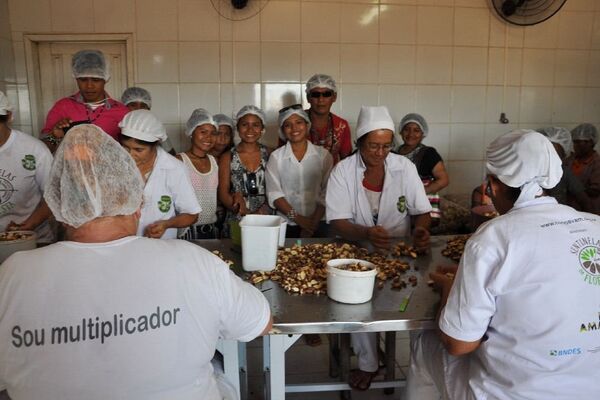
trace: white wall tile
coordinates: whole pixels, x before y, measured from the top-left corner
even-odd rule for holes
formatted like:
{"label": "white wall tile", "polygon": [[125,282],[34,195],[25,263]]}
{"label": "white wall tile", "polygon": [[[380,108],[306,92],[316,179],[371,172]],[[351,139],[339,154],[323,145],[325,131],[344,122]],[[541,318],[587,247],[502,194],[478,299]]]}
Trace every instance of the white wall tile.
{"label": "white wall tile", "polygon": [[486,86],[453,86],[452,97],[451,120],[454,123],[482,123],[484,119],[486,99]]}
{"label": "white wall tile", "polygon": [[472,7],[487,8],[488,4],[487,0],[454,0],[454,5],[458,7]]}
{"label": "white wall tile", "polygon": [[89,32],[93,31],[94,23],[94,17],[92,0],[83,0],[74,2],[69,0],[51,0],[51,10],[52,30],[56,32]]}
{"label": "white wall tile", "polygon": [[17,83],[17,79],[16,75],[14,53],[11,40],[2,38],[4,39],[0,39],[0,53],[1,75],[6,82],[13,83]]}
{"label": "white wall tile", "polygon": [[279,1],[275,2],[269,2],[261,12],[260,17],[261,35],[261,39],[267,41],[289,41],[296,42],[300,40],[300,3],[297,1]]}
{"label": "white wall tile", "polygon": [[451,82],[452,74],[452,60],[453,52],[451,47],[425,46],[419,46],[417,49],[416,82],[424,84],[447,84]]}
{"label": "white wall tile", "polygon": [[233,42],[219,42],[219,65],[220,83],[226,83],[233,82]]}
{"label": "white wall tile", "polygon": [[453,64],[453,83],[458,84],[487,84],[488,62],[488,47],[454,47]]}
{"label": "white wall tile", "polygon": [[233,82],[256,82],[260,81],[261,50],[260,43],[256,42],[237,42],[233,44]]}
{"label": "white wall tile", "polygon": [[180,119],[179,107],[180,103],[179,98],[179,88],[178,84],[162,84],[140,83],[136,82],[136,84],[144,88],[150,92],[152,99],[152,112],[164,123],[179,123]]}
{"label": "white wall tile", "polygon": [[524,37],[524,47],[529,48],[555,48],[557,43],[558,35],[558,22],[559,18],[551,18],[542,23],[531,26],[526,26],[524,29],[525,36]]}
{"label": "white wall tile", "polygon": [[[446,193],[453,194],[463,194],[467,193],[470,194],[474,188],[482,183],[485,177],[484,166],[484,161],[449,161],[447,167],[450,178],[450,183]],[[452,177],[460,177],[460,179],[452,179]]]}
{"label": "white wall tile", "polygon": [[[489,48],[488,77],[488,83],[492,85],[504,84],[505,82],[509,85],[520,85],[521,81],[522,67],[522,49],[510,48]],[[508,58],[505,65],[505,55]]]}
{"label": "white wall tile", "polygon": [[380,39],[381,43],[400,44],[415,44],[417,36],[417,7],[413,6],[389,5],[380,7]]}
{"label": "white wall tile", "polygon": [[596,11],[594,14],[594,20],[592,34],[592,49],[600,49],[600,12]]}
{"label": "white wall tile", "polygon": [[346,119],[351,123],[356,122],[360,109],[362,105],[378,105],[378,90],[376,85],[344,84],[341,93],[338,93],[338,103],[340,103],[340,113],[342,117]]}
{"label": "white wall tile", "polygon": [[188,41],[215,41],[219,40],[220,32],[219,16],[209,1],[187,0],[178,0],[178,30],[179,40]]}
{"label": "white wall tile", "polygon": [[591,51],[588,61],[587,72],[587,86],[600,87],[600,51]]}
{"label": "white wall tile", "polygon": [[431,86],[419,85],[416,90],[416,112],[426,116],[427,120],[432,123],[450,123],[451,94],[451,86]]}
{"label": "white wall tile", "polygon": [[14,120],[15,123],[21,125],[32,125],[29,97],[30,93],[27,84],[16,84],[17,92],[17,101],[13,110]]}
{"label": "white wall tile", "polygon": [[595,8],[595,3],[598,3],[594,0],[568,0],[563,6],[561,11],[593,11]]}
{"label": "white wall tile", "polygon": [[524,35],[524,27],[507,24],[507,23],[494,16],[490,16],[490,24],[489,45],[496,47],[504,47],[508,41],[508,47],[514,47],[519,48],[523,47]]}
{"label": "white wall tile", "polygon": [[316,73],[324,73],[333,76],[334,78],[339,78],[340,74],[340,44],[316,43],[304,43],[301,47],[301,81],[304,82]]}
{"label": "white wall tile", "polygon": [[179,42],[179,82],[219,82],[220,78],[220,67],[219,63],[220,51],[220,47],[218,42]]}
{"label": "white wall tile", "polygon": [[47,32],[51,30],[51,9],[50,0],[8,0],[8,3],[11,29],[15,31],[36,32],[45,31]]}
{"label": "white wall tile", "polygon": [[459,160],[463,161],[468,160],[480,160],[484,159],[484,145],[485,130],[483,124],[452,124],[450,128],[450,151],[449,158],[452,160]]}
{"label": "white wall tile", "polygon": [[219,108],[218,112],[225,114],[228,116],[233,117],[234,99],[234,84],[224,84],[222,83],[219,87]]}
{"label": "white wall tile", "polygon": [[417,0],[417,4],[420,5],[424,5],[443,6],[450,6],[454,5],[454,0]]}
{"label": "white wall tile", "polygon": [[235,115],[243,106],[248,105],[253,105],[261,107],[261,84],[235,84],[233,90],[233,105],[232,114]]}
{"label": "white wall tile", "polygon": [[379,92],[379,104],[387,107],[393,119],[397,125],[404,116],[416,109],[415,96],[415,86],[411,85],[381,85]]}
{"label": "white wall tile", "polygon": [[485,121],[486,123],[499,124],[501,113],[505,113],[507,119],[512,122],[519,122],[520,100],[520,87],[488,86],[486,96],[486,114]]}
{"label": "white wall tile", "polygon": [[261,50],[261,72],[262,80],[266,82],[299,81],[300,77],[300,45],[289,43],[262,43]]}
{"label": "white wall tile", "polygon": [[137,81],[151,83],[178,82],[178,68],[179,64],[178,59],[178,46],[176,42],[141,42],[137,44],[137,59],[136,61],[138,74]]}
{"label": "white wall tile", "polygon": [[389,83],[393,84],[406,83],[415,83],[416,50],[416,46],[381,45],[379,47],[379,78],[381,83]]}
{"label": "white wall tile", "polygon": [[520,123],[530,123],[543,124],[550,123],[552,119],[552,102],[553,88],[549,87],[525,87],[521,87],[520,118]]}
{"label": "white wall tile", "polygon": [[153,0],[136,0],[136,26],[137,40],[146,41],[166,41],[177,40],[178,36],[178,10],[177,5],[169,2],[160,2]]}
{"label": "white wall tile", "polygon": [[[135,9],[134,0],[93,0],[93,8],[94,28],[95,32],[109,33],[122,32],[132,32],[135,25]],[[74,2],[68,2],[71,4]]]}
{"label": "white wall tile", "polygon": [[260,41],[260,18],[258,15],[248,19],[237,21],[231,21],[224,18],[220,18],[219,22],[220,36],[220,40],[249,41]]}
{"label": "white wall tile", "polygon": [[378,46],[369,44],[341,44],[341,80],[345,83],[378,83]]}
{"label": "white wall tile", "polygon": [[344,5],[341,9],[341,39],[342,43],[378,43],[379,19],[379,6],[358,4],[351,5]]}
{"label": "white wall tile", "polygon": [[484,148],[484,152],[491,142],[497,138],[504,134],[512,131],[518,129],[518,125],[510,123],[508,124],[502,124],[497,123],[493,124],[487,124],[485,127]]}
{"label": "white wall tile", "polygon": [[554,81],[554,73],[555,55],[553,50],[539,49],[524,49],[523,54],[523,66],[522,81],[523,85],[539,86],[548,85],[552,85]]}
{"label": "white wall tile", "polygon": [[451,45],[453,39],[454,9],[446,7],[418,7],[417,14],[418,14],[417,23],[417,44],[440,45]]}
{"label": "white wall tile", "polygon": [[552,122],[556,123],[561,122],[575,122],[582,121],[583,116],[585,88],[570,88],[562,87],[560,88],[555,88],[553,92],[553,107]]}
{"label": "white wall tile", "polygon": [[195,108],[203,108],[207,110],[211,113],[215,113],[220,110],[219,93],[219,84],[180,84],[179,87],[180,109],[180,122],[185,123]]}
{"label": "white wall tile", "polygon": [[189,149],[190,145],[189,137],[188,139],[183,132],[185,128],[180,124],[164,124],[168,137],[176,152],[177,153],[183,152]]}
{"label": "white wall tile", "polygon": [[267,84],[264,84],[262,94],[263,95],[262,108],[266,115],[268,124],[277,125],[278,111],[283,107],[302,102],[302,85],[298,83],[286,83],[282,84],[276,83],[271,83]]}
{"label": "white wall tile", "polygon": [[27,74],[25,58],[25,53],[24,46],[23,42],[12,42],[14,56],[16,79],[17,83],[27,83]]}
{"label": "white wall tile", "polygon": [[316,2],[301,2],[301,33],[303,42],[329,42],[338,43],[340,39],[340,3]]}
{"label": "white wall tile", "polygon": [[600,88],[586,88],[584,95],[584,111],[583,120],[587,121],[591,121],[599,119],[600,113]]}
{"label": "white wall tile", "polygon": [[429,132],[427,136],[424,140],[424,143],[429,146],[434,147],[438,152],[444,161],[448,160],[450,152],[450,124],[429,124]]}
{"label": "white wall tile", "polygon": [[475,8],[459,8],[455,8],[454,23],[454,46],[487,46],[489,38],[489,26],[490,13],[487,9]]}
{"label": "white wall tile", "polygon": [[591,39],[594,15],[589,12],[561,12],[559,17],[558,40],[558,47],[566,49],[585,49],[589,48],[589,44]]}
{"label": "white wall tile", "polygon": [[556,62],[555,85],[560,86],[585,86],[587,79],[587,68],[589,55],[589,51],[577,50],[556,50]]}

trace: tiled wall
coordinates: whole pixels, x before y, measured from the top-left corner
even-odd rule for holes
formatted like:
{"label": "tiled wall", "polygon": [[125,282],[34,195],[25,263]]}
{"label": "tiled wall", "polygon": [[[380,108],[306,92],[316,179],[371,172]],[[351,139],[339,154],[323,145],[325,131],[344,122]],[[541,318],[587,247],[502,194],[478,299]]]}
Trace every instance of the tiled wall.
{"label": "tiled wall", "polygon": [[18,95],[16,87],[15,66],[12,45],[9,19],[8,12],[8,0],[0,0],[0,90],[4,92],[8,97],[10,103],[15,104],[18,100]]}
{"label": "tiled wall", "polygon": [[[21,111],[17,121],[25,130],[30,124],[22,33],[134,32],[135,38],[135,83],[150,89],[154,98],[154,109],[164,122],[178,147],[185,147],[188,141],[181,134],[181,126],[194,108],[202,106],[213,112],[229,113],[250,102],[266,108],[271,123],[266,142],[274,144],[276,111],[281,105],[301,98],[303,82],[315,72],[327,72],[338,79],[340,91],[334,110],[354,124],[361,104],[383,104],[388,106],[397,121],[410,110],[422,113],[430,121],[431,131],[425,142],[435,146],[445,159],[451,178],[450,193],[468,193],[483,177],[484,146],[499,134],[517,127],[537,127],[554,124],[571,127],[583,120],[600,124],[600,0],[569,0],[559,14],[543,24],[525,28],[503,24],[489,11],[488,0],[364,0],[330,1],[271,0],[259,15],[241,22],[232,22],[219,17],[208,0],[8,0]],[[499,124],[500,112],[506,112],[510,124]]]}

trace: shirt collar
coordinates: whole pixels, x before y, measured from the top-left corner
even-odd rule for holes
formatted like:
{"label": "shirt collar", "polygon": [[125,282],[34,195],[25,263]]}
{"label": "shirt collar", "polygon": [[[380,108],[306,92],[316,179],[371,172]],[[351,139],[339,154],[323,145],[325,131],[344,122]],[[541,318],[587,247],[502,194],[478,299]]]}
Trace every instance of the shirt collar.
{"label": "shirt collar", "polygon": [[[284,159],[291,158],[295,158],[291,145],[289,141],[287,141],[284,148],[284,152],[283,157]],[[305,155],[304,154],[303,160],[307,157],[311,156],[317,153],[317,151],[314,145],[309,141],[307,141],[307,149]]]}
{"label": "shirt collar", "polygon": [[[105,101],[104,106],[107,110],[108,109],[112,108],[116,103],[116,101],[109,96],[105,91]],[[80,91],[70,96],[70,98],[78,103],[85,105],[87,105],[86,104]]]}

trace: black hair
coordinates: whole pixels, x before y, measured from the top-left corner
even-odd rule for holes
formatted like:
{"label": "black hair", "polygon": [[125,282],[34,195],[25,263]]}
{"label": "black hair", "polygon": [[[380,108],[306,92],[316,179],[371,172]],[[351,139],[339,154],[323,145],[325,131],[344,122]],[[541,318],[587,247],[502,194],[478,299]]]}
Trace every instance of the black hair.
{"label": "black hair", "polygon": [[151,146],[151,147],[158,146],[160,142],[159,140],[152,142],[142,140],[125,135],[121,134],[120,141],[125,140],[131,139],[134,140],[135,143],[142,145]]}

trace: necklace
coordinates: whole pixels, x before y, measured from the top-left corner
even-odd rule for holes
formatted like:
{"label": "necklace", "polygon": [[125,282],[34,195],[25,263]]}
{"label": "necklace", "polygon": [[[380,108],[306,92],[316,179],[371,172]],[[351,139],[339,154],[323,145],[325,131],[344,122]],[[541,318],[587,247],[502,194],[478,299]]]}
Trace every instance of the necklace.
{"label": "necklace", "polygon": [[192,152],[194,151],[192,149],[189,153],[189,155],[195,158],[200,159],[204,159],[208,158],[208,154],[206,154],[203,156],[199,156]]}

